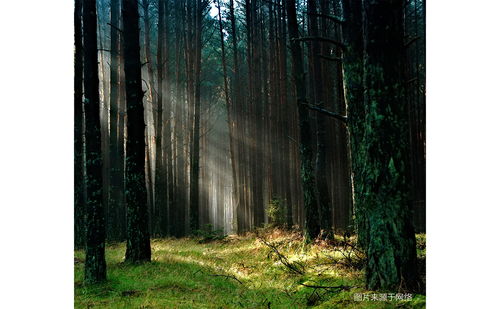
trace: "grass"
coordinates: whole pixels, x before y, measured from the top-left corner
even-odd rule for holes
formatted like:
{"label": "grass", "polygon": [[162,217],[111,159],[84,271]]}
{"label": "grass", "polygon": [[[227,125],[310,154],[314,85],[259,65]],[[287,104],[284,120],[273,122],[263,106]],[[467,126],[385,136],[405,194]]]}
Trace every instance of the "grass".
{"label": "grass", "polygon": [[[200,244],[200,238],[164,239],[153,239],[151,243],[153,255],[152,262],[138,265],[124,264],[125,243],[107,245],[106,254],[108,281],[100,285],[88,286],[83,283],[84,259],[84,251],[75,251],[75,308],[310,308],[425,308],[425,295],[413,295],[412,301],[355,301],[355,295],[379,293],[363,289],[363,272],[357,264],[359,260],[356,252],[338,244],[334,246],[330,243],[322,242],[306,245],[298,233],[284,232],[276,229],[267,231],[259,236],[275,247],[282,256],[281,260],[273,250],[258,239],[257,234],[249,234],[245,236],[230,236],[224,239]],[[418,238],[420,258],[425,256],[425,235]],[[347,286],[347,289],[331,289],[307,287],[302,285]],[[284,266],[283,261],[295,266],[301,273],[294,272]]]}

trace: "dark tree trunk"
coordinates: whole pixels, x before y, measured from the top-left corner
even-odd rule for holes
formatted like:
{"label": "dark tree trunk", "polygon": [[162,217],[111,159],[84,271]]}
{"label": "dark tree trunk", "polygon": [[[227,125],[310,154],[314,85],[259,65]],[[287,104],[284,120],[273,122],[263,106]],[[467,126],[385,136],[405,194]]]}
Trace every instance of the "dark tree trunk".
{"label": "dark tree trunk", "polygon": [[[171,223],[171,219],[168,215],[170,210],[173,206],[174,198],[174,181],[172,143],[172,106],[173,102],[171,98],[171,82],[172,82],[170,70],[168,64],[170,52],[169,51],[169,30],[168,26],[169,7],[169,0],[164,0],[163,25],[163,36],[162,40],[163,48],[162,60],[163,78],[163,85],[162,90],[164,103],[166,106],[166,118],[163,119],[163,126],[164,132],[162,131],[164,158],[163,157],[164,167],[164,171],[166,168],[166,175],[163,175],[167,191],[164,197],[167,199],[166,212],[162,215],[166,218],[162,224],[164,226]],[[163,228],[164,232],[167,233],[168,229]]]}
{"label": "dark tree trunk", "polygon": [[127,221],[127,246],[125,260],[132,263],[150,261],[151,255],[147,216],[147,198],[145,178],[145,127],[142,84],[139,39],[139,17],[137,0],[124,0],[123,7],[125,73],[127,112],[128,117],[127,124],[126,167],[126,181]]}
{"label": "dark tree trunk", "polygon": [[192,146],[190,156],[191,156],[190,165],[190,225],[191,231],[198,230],[199,228],[199,176],[200,144],[200,109],[201,105],[200,90],[201,48],[202,14],[203,10],[201,0],[196,0],[192,13],[192,20],[194,39],[192,46],[193,50],[191,52],[194,57],[190,59],[193,70],[194,70],[192,78],[193,85],[191,91],[194,91],[193,98],[194,109],[193,114]]}
{"label": "dark tree trunk", "polygon": [[[293,208],[292,187],[294,182],[292,181],[293,160],[291,150],[296,148],[290,146],[291,139],[289,135],[293,135],[294,127],[290,126],[292,115],[290,109],[287,90],[288,90],[287,48],[286,39],[287,34],[286,27],[286,11],[283,5],[279,9],[278,17],[280,26],[279,51],[279,70],[280,74],[279,79],[280,101],[282,117],[283,117],[282,136],[284,146],[283,150],[284,174],[285,188],[286,218],[286,226],[290,228],[293,226]],[[282,0],[281,5],[285,2]]]}
{"label": "dark tree trunk", "polygon": [[[164,61],[164,54],[166,45],[165,40],[166,25],[165,20],[165,0],[160,0],[158,4],[158,33],[157,56],[157,94],[158,92],[156,105],[157,109],[157,115],[155,132],[156,148],[155,173],[155,208],[156,213],[154,214],[159,226],[154,229],[159,232],[161,236],[167,235],[168,225],[167,185],[166,180],[167,175],[166,172],[165,159],[163,149],[164,129],[163,125],[164,121],[163,108],[163,94],[165,89],[164,80],[164,63],[169,55],[165,55],[166,59]],[[168,144],[171,141],[167,140]]]}
{"label": "dark tree trunk", "polygon": [[244,195],[245,189],[243,185],[244,179],[243,175],[244,169],[244,150],[242,146],[242,131],[244,127],[241,110],[242,106],[241,91],[240,87],[241,83],[240,74],[240,64],[238,48],[238,39],[236,21],[234,4],[234,0],[230,0],[229,7],[229,18],[231,25],[232,48],[233,52],[233,75],[231,91],[232,93],[232,109],[231,111],[234,115],[234,120],[233,125],[235,132],[234,141],[236,177],[238,181],[234,184],[237,186],[237,200],[233,201],[236,203],[235,210],[237,232],[240,233],[244,230],[245,216],[244,218],[245,194]]}
{"label": "dark tree trunk", "polygon": [[[363,182],[360,171],[363,170],[363,161],[358,157],[362,156],[362,139],[364,135],[364,131],[365,109],[363,104],[358,103],[363,101],[363,49],[362,24],[362,16],[361,1],[357,0],[343,0],[343,10],[345,22],[342,28],[342,33],[346,48],[343,54],[344,66],[345,98],[347,104],[348,116],[348,127],[350,139],[350,149],[354,190],[353,197],[359,197],[361,186],[355,184]],[[359,219],[357,211],[356,201],[354,200],[354,211],[356,230],[363,230],[363,221]],[[362,244],[361,238],[359,243]]]}
{"label": "dark tree trunk", "polygon": [[183,157],[184,142],[183,127],[182,123],[183,107],[184,102],[181,71],[182,71],[182,61],[184,41],[184,30],[185,20],[184,1],[176,1],[174,6],[175,14],[175,28],[176,72],[175,83],[176,87],[175,96],[176,105],[174,110],[175,120],[173,128],[175,140],[174,138],[175,145],[173,149],[173,158],[175,158],[175,195],[172,200],[169,216],[171,218],[170,233],[174,236],[182,236],[184,229],[185,205],[185,176],[182,169],[184,164]]}
{"label": "dark tree trunk", "polygon": [[[402,89],[402,67],[404,58],[402,23],[402,0],[383,1],[379,0],[363,0],[362,5],[363,27],[363,82],[364,90],[363,101],[350,103],[356,107],[349,112],[356,119],[361,119],[360,110],[364,108],[367,112],[363,116],[364,122],[356,124],[366,132],[365,136],[354,135],[353,142],[359,152],[352,159],[357,162],[353,173],[357,174],[356,216],[361,223],[359,227],[359,238],[367,253],[366,281],[368,289],[394,289],[401,288],[411,290],[418,288],[418,281],[416,263],[416,247],[415,236],[409,211],[408,158],[407,112]],[[363,103],[363,107],[355,106]]]}
{"label": "dark tree trunk", "polygon": [[111,0],[111,15],[110,38],[111,42],[110,53],[110,127],[110,187],[109,210],[107,221],[108,230],[107,231],[108,239],[115,240],[123,240],[126,236],[122,233],[124,223],[121,215],[124,211],[123,196],[123,161],[120,155],[120,147],[123,148],[123,140],[120,140],[119,135],[120,118],[121,118],[119,107],[120,101],[120,31],[118,30],[120,25],[120,4],[119,0]]}
{"label": "dark tree trunk", "polygon": [[104,219],[103,194],[102,163],[99,106],[99,91],[97,37],[97,25],[96,0],[87,0],[83,2],[84,64],[84,89],[85,129],[87,180],[87,188],[90,193],[87,199],[87,224],[85,274],[85,281],[89,283],[94,283],[106,281],[105,245],[105,223]]}
{"label": "dark tree trunk", "polygon": [[[324,234],[323,236],[328,237],[332,229],[331,205],[327,179],[327,148],[328,138],[327,133],[328,121],[327,116],[319,113],[317,115],[316,127],[317,147],[316,169],[318,200],[320,224],[321,229]],[[323,85],[324,81],[322,77],[323,73],[323,69],[320,60],[321,47],[319,41],[316,40],[311,43],[311,49],[310,60],[312,64],[314,80],[313,94],[313,104],[325,109],[325,102]],[[309,24],[309,32],[312,37],[317,37],[319,32],[317,17],[312,14],[317,14],[316,4],[316,0],[308,0]]]}
{"label": "dark tree trunk", "polygon": [[288,19],[288,26],[290,41],[293,70],[297,99],[297,105],[299,117],[300,137],[300,153],[301,175],[305,216],[305,236],[307,240],[318,236],[320,231],[317,204],[317,198],[315,192],[314,160],[311,129],[309,122],[309,113],[307,107],[307,98],[303,64],[303,56],[302,49],[298,40],[299,36],[297,18],[295,4],[295,0],[286,0],[286,4]]}
{"label": "dark tree trunk", "polygon": [[85,245],[85,200],[84,196],[85,186],[84,182],[83,131],[83,100],[83,66],[82,33],[82,0],[75,0],[74,23],[74,38],[75,42],[74,67],[75,71],[74,82],[74,242],[75,248],[83,248]]}

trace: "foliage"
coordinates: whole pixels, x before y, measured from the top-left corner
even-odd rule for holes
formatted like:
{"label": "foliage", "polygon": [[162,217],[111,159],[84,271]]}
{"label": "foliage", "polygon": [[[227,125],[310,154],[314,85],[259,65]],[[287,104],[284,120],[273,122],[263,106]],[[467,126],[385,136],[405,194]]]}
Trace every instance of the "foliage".
{"label": "foliage", "polygon": [[[222,241],[218,240],[200,244],[197,238],[168,239],[153,239],[151,243],[152,247],[152,262],[138,265],[122,263],[125,253],[125,243],[106,246],[106,259],[108,263],[108,282],[92,286],[83,284],[83,271],[84,251],[75,251],[75,308],[307,308],[425,308],[425,295],[415,295],[412,301],[377,302],[373,301],[354,301],[354,294],[376,292],[364,290],[363,271],[342,264],[332,262],[332,256],[343,262],[342,255],[334,243],[318,242],[308,245],[304,244],[302,234],[295,232],[288,232],[278,229],[268,230],[258,235],[278,247],[280,253],[289,261],[303,263],[304,274],[294,274],[287,270],[275,255],[269,255],[269,248],[256,238],[254,234],[243,236],[229,236]],[[325,288],[318,288],[314,286],[343,286],[347,289]]]}
{"label": "foliage", "polygon": [[211,224],[206,224],[204,228],[197,230],[194,231],[193,234],[196,237],[200,238],[199,243],[206,243],[212,241],[225,239],[228,235],[225,235],[223,230],[219,229],[214,229],[213,225]]}
{"label": "foliage", "polygon": [[267,205],[267,209],[266,210],[268,217],[270,226],[276,227],[283,226],[284,226],[285,222],[286,222],[285,213],[285,204],[283,200],[281,198],[277,197],[273,197],[269,202]]}

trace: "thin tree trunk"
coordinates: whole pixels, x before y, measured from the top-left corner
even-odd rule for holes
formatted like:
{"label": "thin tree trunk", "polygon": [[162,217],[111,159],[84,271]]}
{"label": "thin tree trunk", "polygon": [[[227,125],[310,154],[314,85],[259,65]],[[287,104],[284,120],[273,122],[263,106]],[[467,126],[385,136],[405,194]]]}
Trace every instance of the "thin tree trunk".
{"label": "thin tree trunk", "polygon": [[102,185],[102,171],[101,134],[100,128],[99,105],[99,83],[98,72],[97,29],[96,0],[86,0],[83,4],[84,64],[84,94],[85,124],[87,172],[87,188],[90,193],[87,199],[87,226],[85,272],[85,281],[89,283],[94,283],[101,282],[106,280],[105,246],[105,228]]}
{"label": "thin tree trunk", "polygon": [[[332,226],[331,207],[330,196],[328,191],[327,172],[327,148],[328,139],[327,134],[328,120],[326,116],[319,113],[316,116],[317,157],[316,164],[317,190],[318,194],[319,210],[320,226],[324,237],[329,237]],[[310,54],[310,62],[312,63],[314,80],[314,104],[324,108],[325,104],[322,73],[323,69],[320,60],[319,55],[321,51],[319,41],[312,41],[312,54]],[[317,17],[313,15],[317,13],[316,4],[316,0],[308,0],[309,21],[309,29],[310,35],[314,37],[318,36],[318,26]]]}
{"label": "thin tree trunk", "polygon": [[315,192],[315,187],[314,164],[312,138],[311,130],[309,122],[309,112],[307,108],[307,96],[303,65],[303,54],[300,42],[293,39],[299,37],[296,10],[294,0],[286,0],[287,13],[288,17],[288,28],[290,37],[291,53],[293,68],[293,73],[295,84],[297,99],[297,105],[299,117],[300,137],[300,151],[301,177],[303,192],[303,196],[305,215],[305,236],[307,240],[317,237],[320,231],[320,227],[318,221],[317,198]]}
{"label": "thin tree trunk", "polygon": [[85,245],[85,205],[84,192],[85,188],[84,179],[84,163],[83,132],[83,106],[82,101],[83,97],[83,68],[82,23],[82,0],[75,0],[74,23],[74,37],[75,43],[74,66],[75,71],[74,82],[74,236],[74,242],[75,248],[83,248]]}
{"label": "thin tree trunk", "polygon": [[120,33],[118,29],[119,25],[119,18],[120,4],[118,0],[111,0],[111,25],[110,29],[111,33],[110,66],[109,82],[110,86],[109,106],[110,112],[110,136],[109,140],[110,154],[110,177],[109,210],[107,223],[108,229],[107,234],[109,239],[120,240],[119,215],[119,208],[123,205],[120,205],[119,190],[121,189],[120,178],[120,163],[118,152],[119,143],[118,136],[118,127],[120,114],[118,109],[120,85],[120,76],[119,66],[120,60],[119,56],[120,44]]}
{"label": "thin tree trunk", "polygon": [[[159,226],[155,229],[163,236],[167,235],[168,223],[168,214],[166,176],[167,178],[166,171],[165,160],[163,150],[163,134],[164,130],[163,125],[164,121],[163,114],[163,93],[165,88],[163,75],[164,69],[164,61],[163,56],[165,49],[165,24],[165,0],[159,0],[158,19],[158,33],[157,56],[157,100],[156,104],[157,114],[155,133],[156,146],[155,175],[155,212],[156,221]],[[171,141],[167,140],[167,144]]]}
{"label": "thin tree trunk", "polygon": [[193,123],[192,144],[190,172],[190,225],[191,231],[199,229],[199,164],[200,134],[200,103],[201,105],[200,90],[201,51],[202,11],[202,4],[201,0],[197,0],[193,10],[192,23],[194,24],[194,28],[193,57],[191,64],[193,68],[193,88],[194,93],[193,102],[194,106]]}
{"label": "thin tree trunk", "polygon": [[217,0],[218,14],[219,27],[219,31],[221,43],[222,59],[222,63],[224,83],[224,91],[226,103],[226,108],[228,120],[227,122],[228,126],[229,142],[229,147],[231,164],[233,185],[233,193],[232,197],[235,204],[238,198],[237,174],[236,170],[234,136],[234,122],[232,113],[233,109],[231,99],[229,92],[225,49],[224,38],[223,26],[221,12],[220,2],[221,1]]}

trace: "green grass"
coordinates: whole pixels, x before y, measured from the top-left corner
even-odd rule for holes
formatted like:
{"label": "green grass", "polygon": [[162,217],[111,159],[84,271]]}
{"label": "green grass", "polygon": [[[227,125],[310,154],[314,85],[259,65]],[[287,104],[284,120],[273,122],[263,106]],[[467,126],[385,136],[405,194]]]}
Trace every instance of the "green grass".
{"label": "green grass", "polygon": [[[99,285],[88,286],[83,283],[84,251],[75,251],[75,308],[307,308],[425,308],[425,295],[414,295],[412,301],[355,301],[354,295],[361,293],[369,294],[381,292],[366,291],[363,287],[363,271],[348,265],[356,262],[356,257],[351,259],[344,257],[354,253],[349,250],[322,242],[306,246],[298,233],[285,233],[278,230],[266,231],[265,237],[267,241],[275,245],[283,256],[300,270],[304,270],[303,274],[297,274],[290,271],[269,248],[256,238],[256,234],[250,234],[244,237],[231,236],[225,239],[206,243],[199,243],[199,239],[192,238],[172,239],[155,239],[151,241],[153,255],[152,262],[139,265],[124,264],[125,244],[121,243],[106,246],[106,257],[108,273],[108,282]],[[331,286],[349,286],[347,290],[315,288],[306,287],[300,284]],[[425,236],[419,240],[420,246],[425,248]],[[419,250],[419,256],[425,255],[425,250]]]}

